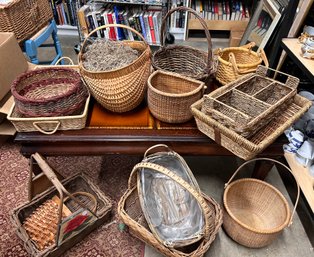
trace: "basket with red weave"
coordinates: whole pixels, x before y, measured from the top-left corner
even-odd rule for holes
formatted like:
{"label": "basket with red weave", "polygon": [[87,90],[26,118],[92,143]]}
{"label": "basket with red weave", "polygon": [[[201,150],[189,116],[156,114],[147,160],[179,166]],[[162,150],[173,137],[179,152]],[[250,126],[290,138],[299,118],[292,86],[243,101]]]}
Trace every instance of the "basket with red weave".
{"label": "basket with red weave", "polygon": [[72,69],[52,67],[30,71],[22,74],[12,83],[11,91],[15,101],[16,110],[25,115],[32,117],[46,117],[70,115],[72,114],[84,105],[88,96],[88,90],[82,82],[79,73]]}

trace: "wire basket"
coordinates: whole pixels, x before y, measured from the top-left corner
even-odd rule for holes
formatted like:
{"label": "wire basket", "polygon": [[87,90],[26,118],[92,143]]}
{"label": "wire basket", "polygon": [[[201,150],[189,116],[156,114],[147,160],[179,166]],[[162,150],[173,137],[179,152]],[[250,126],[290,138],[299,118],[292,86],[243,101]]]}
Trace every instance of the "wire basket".
{"label": "wire basket", "polygon": [[[83,174],[76,174],[60,182],[56,175],[43,158],[37,152],[31,156],[31,162],[29,192],[29,202],[14,209],[11,218],[12,222],[16,229],[17,234],[22,240],[27,251],[30,255],[38,257],[43,256],[59,256],[64,252],[75,244],[84,239],[91,231],[99,226],[109,219],[111,212],[112,205],[110,199]],[[43,174],[50,180],[53,186],[42,192],[38,191],[45,183],[43,182]],[[32,170],[36,162],[44,173],[34,177]],[[39,187],[34,187],[35,180],[40,181]],[[34,194],[34,190],[36,190],[38,194]]]}
{"label": "wire basket", "polygon": [[19,76],[12,84],[11,91],[15,101],[15,106],[17,111],[29,117],[46,117],[67,115],[71,115],[84,105],[88,96],[88,91],[82,82],[79,73],[70,68],[47,67],[26,72]]}
{"label": "wire basket", "polygon": [[[144,98],[147,87],[147,80],[151,71],[151,51],[149,46],[141,34],[135,30],[127,26],[119,24],[107,24],[109,25],[100,26],[89,34],[84,41],[79,56],[79,63],[80,73],[94,98],[105,108],[111,111],[120,113],[132,110],[140,104]],[[96,32],[102,29],[106,29],[116,27],[130,30],[143,40],[142,42],[138,41],[123,41],[123,43],[142,53],[134,62],[124,67],[109,71],[90,71],[83,67],[83,53],[86,44],[91,36]]]}
{"label": "wire basket", "polygon": [[252,162],[264,160],[274,162],[282,166],[286,169],[293,175],[292,171],[285,165],[276,160],[265,158],[257,158],[244,163],[237,169],[229,180],[225,185],[225,189],[223,197],[224,207],[224,215],[223,226],[228,235],[237,242],[247,247],[258,248],[266,246],[273,242],[282,232],[284,228],[291,225],[299,198],[300,190],[299,186],[296,180],[297,188],[297,198],[291,215],[288,203],[283,194],[270,184],[260,180],[251,178],[245,178],[236,180],[231,182],[237,174],[243,167]]}
{"label": "wire basket", "polygon": [[148,80],[148,85],[147,100],[149,109],[153,116],[161,121],[171,123],[181,123],[190,120],[193,116],[190,110],[191,105],[202,97],[206,87],[204,83],[187,77],[184,77],[178,74],[162,71],[156,71],[151,74]]}
{"label": "wire basket", "polygon": [[[202,17],[194,10],[188,7],[181,6],[176,8],[171,9],[165,16],[162,21],[160,32],[160,36],[161,48],[153,54],[152,63],[154,69],[159,70],[163,70],[177,73],[184,76],[204,81],[213,73],[212,50],[212,45],[210,33],[206,23]],[[192,13],[200,22],[204,29],[208,45],[208,51],[207,53],[195,48],[189,46],[177,45],[173,45],[165,46],[165,38],[167,19],[173,12],[186,11]]]}
{"label": "wire basket", "polygon": [[222,49],[218,49],[216,55],[218,64],[217,65],[216,73],[215,75],[217,80],[223,85],[225,85],[236,80],[246,74],[250,73],[255,72],[258,66],[263,62],[267,68],[269,65],[267,58],[263,49],[262,49],[257,53],[252,50],[256,43],[252,42],[246,45],[238,47],[231,47]]}

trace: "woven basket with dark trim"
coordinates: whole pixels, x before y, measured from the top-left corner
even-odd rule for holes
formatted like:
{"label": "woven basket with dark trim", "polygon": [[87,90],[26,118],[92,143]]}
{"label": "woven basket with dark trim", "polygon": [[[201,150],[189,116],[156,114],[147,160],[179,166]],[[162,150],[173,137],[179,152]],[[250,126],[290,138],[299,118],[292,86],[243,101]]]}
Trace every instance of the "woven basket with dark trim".
{"label": "woven basket with dark trim", "polygon": [[85,104],[88,93],[87,89],[81,81],[79,73],[72,69],[64,68],[51,67],[26,72],[19,76],[12,84],[11,91],[15,101],[17,111],[25,115],[32,117],[43,117],[71,115]]}

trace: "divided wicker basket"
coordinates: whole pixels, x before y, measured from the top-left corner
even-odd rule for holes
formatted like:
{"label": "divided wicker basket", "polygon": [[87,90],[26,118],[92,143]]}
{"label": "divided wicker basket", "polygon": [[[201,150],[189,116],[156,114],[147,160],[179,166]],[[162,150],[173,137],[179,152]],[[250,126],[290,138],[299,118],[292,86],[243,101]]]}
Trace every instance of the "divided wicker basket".
{"label": "divided wicker basket", "polygon": [[[147,80],[151,71],[151,51],[149,46],[141,34],[133,29],[127,26],[119,24],[110,24],[101,26],[91,32],[85,39],[78,57],[79,57],[79,63],[80,73],[94,98],[105,108],[111,111],[120,113],[132,110],[140,104],[144,98],[147,86]],[[125,44],[141,52],[141,55],[132,63],[124,67],[118,69],[107,71],[90,71],[84,68],[82,59],[86,44],[94,33],[102,29],[107,29],[113,27],[117,27],[129,30],[136,34],[137,36],[143,40],[142,42],[138,41],[121,41]]]}
{"label": "divided wicker basket", "polygon": [[190,110],[191,105],[202,97],[206,88],[205,83],[174,73],[162,71],[156,71],[149,76],[148,83],[147,100],[149,109],[153,116],[161,121],[171,123],[181,123],[190,120],[193,116]]}
{"label": "divided wicker basket", "polygon": [[239,167],[225,185],[225,189],[223,197],[224,207],[224,217],[223,226],[228,235],[237,242],[247,247],[258,248],[266,246],[273,242],[283,230],[286,227],[291,225],[294,213],[295,213],[300,193],[300,189],[296,179],[297,189],[297,196],[292,213],[290,213],[289,205],[283,194],[270,184],[260,180],[252,178],[244,178],[231,182],[233,179],[242,168],[253,161],[270,161],[280,165],[286,169],[293,175],[292,171],[285,165],[276,160],[265,158],[258,158],[246,162]]}
{"label": "divided wicker basket", "polygon": [[[152,63],[154,69],[159,70],[163,70],[177,73],[185,76],[204,81],[213,73],[212,50],[212,45],[210,33],[206,23],[202,17],[194,10],[188,7],[181,6],[176,8],[171,9],[165,16],[162,21],[160,32],[160,36],[161,48],[153,54]],[[177,11],[186,11],[191,13],[195,15],[199,20],[204,29],[208,45],[208,53],[202,51],[195,48],[189,46],[177,45],[173,45],[165,46],[165,35],[166,31],[167,19],[170,15]]]}
{"label": "divided wicker basket", "polygon": [[15,106],[17,111],[29,117],[46,117],[68,115],[72,114],[85,105],[86,99],[88,96],[88,91],[82,82],[78,72],[70,68],[48,67],[46,68],[42,68],[26,72],[19,76],[13,83],[11,87],[11,91],[15,101]]}
{"label": "divided wicker basket", "polygon": [[248,44],[238,47],[231,47],[222,49],[218,49],[216,54],[218,58],[217,59],[218,63],[216,73],[215,75],[217,80],[223,85],[234,81],[244,75],[256,71],[257,67],[263,62],[266,67],[269,66],[267,58],[262,48],[258,53],[252,50],[256,43],[252,42]]}

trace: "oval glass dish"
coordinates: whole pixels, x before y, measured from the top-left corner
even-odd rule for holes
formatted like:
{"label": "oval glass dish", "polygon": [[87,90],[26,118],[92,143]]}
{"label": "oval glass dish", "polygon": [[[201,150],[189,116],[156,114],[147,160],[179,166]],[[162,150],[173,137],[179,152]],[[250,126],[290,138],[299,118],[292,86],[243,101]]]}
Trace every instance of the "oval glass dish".
{"label": "oval glass dish", "polygon": [[[142,163],[149,163],[150,165],[139,170],[138,179],[138,188],[141,207],[147,222],[152,232],[158,240],[168,247],[178,248],[192,244],[198,241],[204,236],[205,222],[204,212],[199,202],[200,200],[193,196],[190,191],[196,191],[197,196],[202,194],[197,182],[187,164],[181,156],[175,152],[171,150],[165,145],[156,145],[146,150]],[[148,152],[157,147],[165,147],[167,151],[154,153],[147,156]],[[167,175],[157,171],[161,169],[166,171]]]}

